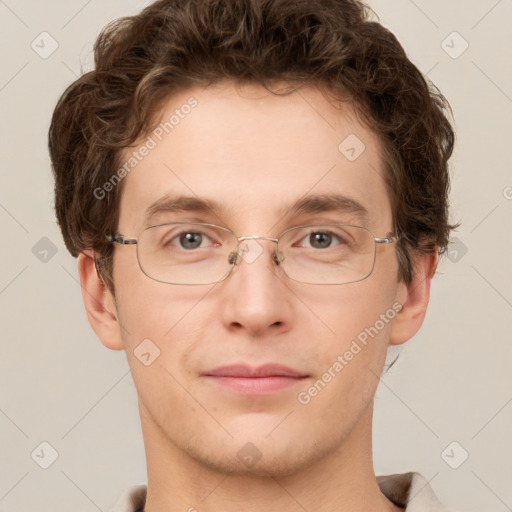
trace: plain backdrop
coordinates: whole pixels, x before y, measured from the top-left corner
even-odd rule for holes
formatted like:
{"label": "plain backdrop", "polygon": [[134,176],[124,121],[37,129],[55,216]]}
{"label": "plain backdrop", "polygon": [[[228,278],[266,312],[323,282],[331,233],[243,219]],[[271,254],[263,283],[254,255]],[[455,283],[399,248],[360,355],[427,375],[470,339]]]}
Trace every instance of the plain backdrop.
{"label": "plain backdrop", "polygon": [[[0,0],[0,110],[1,114],[0,251],[0,304],[1,328],[0,387],[0,511],[106,512],[126,486],[146,482],[146,467],[135,392],[124,352],[110,352],[97,339],[86,320],[74,259],[65,250],[53,211],[53,184],[47,148],[47,132],[54,105],[66,86],[92,64],[92,45],[99,30],[112,19],[137,12],[145,4],[139,0],[45,0]],[[510,160],[512,125],[512,2],[508,0],[451,1],[431,0],[372,0],[371,4],[383,23],[395,33],[413,61],[446,95],[454,110],[457,145],[452,161],[451,221],[462,223],[434,280],[429,310],[422,331],[406,345],[397,363],[382,380],[375,399],[374,456],[377,475],[417,470],[427,478],[441,501],[465,512],[504,512],[512,509],[512,275],[510,268],[512,245],[512,176]]]}

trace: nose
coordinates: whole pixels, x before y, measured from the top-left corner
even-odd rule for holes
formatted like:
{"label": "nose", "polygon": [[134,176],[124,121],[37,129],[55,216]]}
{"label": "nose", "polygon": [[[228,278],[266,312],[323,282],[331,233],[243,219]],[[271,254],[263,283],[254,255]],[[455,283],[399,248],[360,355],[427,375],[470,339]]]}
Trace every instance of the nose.
{"label": "nose", "polygon": [[262,237],[243,237],[237,252],[231,255],[231,263],[236,262],[236,266],[229,278],[223,284],[222,317],[224,325],[230,330],[245,330],[252,336],[280,332],[290,328],[293,314],[290,298],[291,293],[286,284],[286,277],[279,265],[280,259],[276,252],[275,239],[266,239]]}

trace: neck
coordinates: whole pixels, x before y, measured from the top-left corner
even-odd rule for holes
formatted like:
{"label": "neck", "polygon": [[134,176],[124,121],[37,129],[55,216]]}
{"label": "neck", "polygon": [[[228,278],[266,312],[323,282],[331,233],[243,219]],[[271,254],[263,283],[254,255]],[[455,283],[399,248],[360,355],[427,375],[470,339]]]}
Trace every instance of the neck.
{"label": "neck", "polygon": [[373,468],[371,443],[372,407],[372,403],[340,445],[326,456],[297,469],[293,472],[277,476],[273,474],[241,474],[235,471],[222,472],[204,461],[194,457],[170,441],[141,407],[141,416],[148,470],[148,489],[144,512],[238,512],[242,510],[253,512],[309,511],[336,512],[397,512],[403,510],[390,502],[379,489]]}

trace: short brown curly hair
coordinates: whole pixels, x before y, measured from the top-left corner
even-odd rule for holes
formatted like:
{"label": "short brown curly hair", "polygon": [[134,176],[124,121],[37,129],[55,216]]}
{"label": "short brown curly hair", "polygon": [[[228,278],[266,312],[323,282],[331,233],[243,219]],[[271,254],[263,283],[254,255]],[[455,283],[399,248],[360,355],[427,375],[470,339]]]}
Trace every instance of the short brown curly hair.
{"label": "short brown curly hair", "polygon": [[95,43],[95,69],[83,75],[68,87],[56,105],[49,131],[49,147],[55,179],[55,210],[67,248],[74,257],[87,248],[98,252],[101,275],[113,293],[112,266],[113,246],[105,240],[105,233],[116,232],[123,182],[101,200],[92,193],[110,178],[119,164],[120,152],[150,131],[154,117],[162,103],[178,90],[199,84],[208,85],[228,78],[237,82],[257,82],[267,87],[274,82],[286,82],[292,86],[311,84],[320,87],[324,85],[332,92],[351,101],[361,118],[379,137],[386,169],[386,181],[392,204],[395,226],[401,237],[397,245],[400,279],[408,283],[412,276],[412,251],[444,253],[453,225],[448,224],[449,160],[453,149],[454,133],[448,117],[450,106],[436,87],[428,82],[407,57],[396,37],[373,18],[372,11],[362,2],[355,0],[158,0],[137,15],[116,20],[104,28]]}

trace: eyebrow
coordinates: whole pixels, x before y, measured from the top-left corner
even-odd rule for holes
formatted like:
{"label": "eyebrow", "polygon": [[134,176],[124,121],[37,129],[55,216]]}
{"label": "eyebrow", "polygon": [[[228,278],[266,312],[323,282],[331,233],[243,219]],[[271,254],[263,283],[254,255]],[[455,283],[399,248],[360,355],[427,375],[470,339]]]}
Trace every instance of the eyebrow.
{"label": "eyebrow", "polygon": [[311,214],[329,212],[351,213],[362,220],[367,221],[369,217],[369,213],[366,207],[356,200],[347,196],[339,194],[324,194],[320,195],[310,195],[296,201],[289,209],[289,214]]}
{"label": "eyebrow", "polygon": [[[369,213],[366,207],[356,200],[347,196],[339,194],[316,194],[301,198],[291,205],[285,205],[278,213],[280,217],[295,215],[314,214],[331,212],[346,213],[352,214],[362,221],[368,221]],[[186,212],[215,214],[216,216],[220,216],[222,209],[221,205],[214,200],[190,196],[178,196],[166,195],[153,203],[146,209],[144,217],[145,223],[149,222],[152,217],[159,213]]]}

